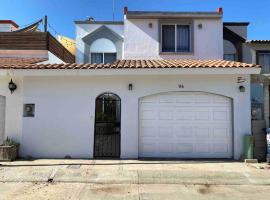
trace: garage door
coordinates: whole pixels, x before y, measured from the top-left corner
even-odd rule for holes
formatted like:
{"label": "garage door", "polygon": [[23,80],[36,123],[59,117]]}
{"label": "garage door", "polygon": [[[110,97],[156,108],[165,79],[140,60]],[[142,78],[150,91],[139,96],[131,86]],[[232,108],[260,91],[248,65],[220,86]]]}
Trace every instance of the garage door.
{"label": "garage door", "polygon": [[140,128],[139,139],[139,157],[195,158],[232,158],[232,103],[230,98],[225,97],[208,93],[196,92],[172,92],[145,97],[140,99],[139,124]]}
{"label": "garage door", "polygon": [[4,139],[5,123],[5,97],[0,95],[0,143],[1,145]]}

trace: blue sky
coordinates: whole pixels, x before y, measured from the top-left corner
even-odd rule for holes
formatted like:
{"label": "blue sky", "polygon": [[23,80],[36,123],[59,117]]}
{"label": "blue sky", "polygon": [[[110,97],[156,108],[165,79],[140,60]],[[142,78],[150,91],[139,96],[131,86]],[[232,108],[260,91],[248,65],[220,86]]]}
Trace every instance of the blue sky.
{"label": "blue sky", "polygon": [[[112,20],[112,0],[1,0],[0,13],[0,19],[11,19],[17,22],[21,27],[35,21],[47,14],[49,23],[54,29],[49,28],[50,32],[55,33],[55,30],[60,34],[74,38],[75,34],[74,24],[74,20],[83,20],[90,16],[94,17],[97,20]],[[147,10],[151,11],[155,10],[166,11],[214,11],[219,7],[223,7],[224,11],[224,21],[247,21],[251,23],[249,27],[249,39],[270,39],[270,1],[268,0],[115,0],[115,20],[123,20],[122,10],[124,6],[128,6],[130,10]]]}

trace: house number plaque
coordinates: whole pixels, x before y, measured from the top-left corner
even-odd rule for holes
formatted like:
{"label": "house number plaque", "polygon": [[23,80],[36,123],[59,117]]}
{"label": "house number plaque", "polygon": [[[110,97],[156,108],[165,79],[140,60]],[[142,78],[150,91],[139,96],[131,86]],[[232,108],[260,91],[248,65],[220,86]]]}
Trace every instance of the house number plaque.
{"label": "house number plaque", "polygon": [[183,84],[179,84],[178,86],[181,90],[182,88],[183,90],[184,86]]}

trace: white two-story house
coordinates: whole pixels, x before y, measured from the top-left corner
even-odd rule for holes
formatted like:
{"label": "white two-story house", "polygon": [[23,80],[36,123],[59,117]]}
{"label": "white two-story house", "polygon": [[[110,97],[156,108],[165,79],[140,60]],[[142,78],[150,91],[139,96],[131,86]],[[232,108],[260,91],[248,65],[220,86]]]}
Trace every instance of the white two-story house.
{"label": "white two-story house", "polygon": [[6,114],[11,115],[15,114],[22,117],[16,121],[16,127],[10,120],[5,123],[5,136],[11,136],[21,143],[21,156],[62,158],[68,156],[74,158],[144,158],[148,157],[161,158],[223,158],[240,159],[243,154],[243,136],[251,133],[251,123],[250,78],[251,74],[260,74],[260,69],[259,65],[223,60],[224,53],[223,36],[223,13],[221,8],[214,12],[141,12],[129,11],[125,7],[124,12],[124,21],[119,22],[86,20],[87,21],[76,21],[76,63],[70,64],[22,65],[13,65],[1,68],[1,73],[7,84],[11,76],[19,88],[11,94],[0,92],[13,100],[6,105],[6,110],[10,109],[14,103],[20,103],[21,109]]}

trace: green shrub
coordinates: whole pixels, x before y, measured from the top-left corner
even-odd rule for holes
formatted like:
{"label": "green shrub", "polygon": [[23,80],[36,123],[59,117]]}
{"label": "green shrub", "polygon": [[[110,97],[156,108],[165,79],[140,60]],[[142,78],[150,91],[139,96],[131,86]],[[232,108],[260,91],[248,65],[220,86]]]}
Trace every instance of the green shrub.
{"label": "green shrub", "polygon": [[18,143],[17,143],[13,140],[8,137],[4,140],[4,141],[2,145],[3,146],[11,146],[18,145]]}

